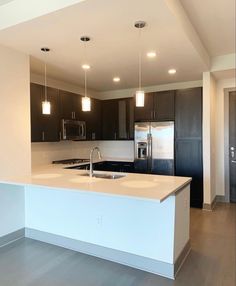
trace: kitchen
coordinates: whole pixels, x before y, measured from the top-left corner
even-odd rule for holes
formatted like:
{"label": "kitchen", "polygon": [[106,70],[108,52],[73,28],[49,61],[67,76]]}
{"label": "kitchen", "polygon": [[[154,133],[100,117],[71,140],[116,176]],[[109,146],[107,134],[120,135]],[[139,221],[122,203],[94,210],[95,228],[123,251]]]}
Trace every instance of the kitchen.
{"label": "kitchen", "polygon": [[[190,196],[191,207],[201,208],[193,211],[212,210],[216,201],[225,201],[230,194],[225,186],[227,182],[225,156],[227,147],[222,136],[227,130],[220,120],[225,121],[227,103],[224,98],[225,92],[232,92],[235,87],[234,75],[235,71],[233,50],[229,48],[220,56],[211,58],[211,67],[206,68],[207,60],[200,45],[186,27],[181,26],[183,19],[173,16],[173,10],[179,16],[182,5],[192,16],[190,7],[185,3],[180,6],[171,5],[170,1],[150,2],[150,6],[162,11],[162,17],[155,17],[154,9],[145,9],[141,15],[142,3],[137,4],[134,13],[126,17],[122,23],[116,21],[126,5],[124,1],[119,5],[105,1],[101,7],[96,2],[95,7],[88,0],[27,22],[3,29],[0,33],[1,43],[18,51],[1,46],[2,61],[9,72],[5,68],[1,71],[3,86],[1,117],[5,124],[1,128],[1,134],[10,134],[1,142],[3,167],[1,174],[2,216],[6,218],[0,236],[5,240],[7,235],[25,226],[25,219],[30,229],[34,224],[36,229],[50,233],[48,226],[40,226],[35,210],[39,210],[38,216],[43,213],[43,198],[36,197],[41,187],[49,188],[83,189],[97,197],[96,191],[109,194],[114,187],[115,196],[141,196],[145,206],[147,198],[153,197],[152,183],[163,195],[163,203],[178,197],[177,190],[190,183],[188,177],[192,177]],[[123,178],[113,179],[93,178],[88,188],[89,177],[78,175],[87,173],[88,162],[81,162],[85,167],[81,170],[81,164],[52,164],[53,161],[72,159],[89,159],[90,151],[97,146],[101,152],[102,160],[94,156],[94,174],[123,174]],[[144,107],[138,107],[134,96],[138,85],[145,90]],[[71,132],[74,122],[86,123],[75,128],[83,138],[71,138],[79,134],[73,133],[66,139],[65,129]],[[157,122],[161,122],[169,131],[169,137],[162,145],[158,145],[163,134],[159,129],[164,130]],[[88,226],[88,231],[95,231],[104,219],[100,211],[93,216],[97,223],[95,227]],[[164,191],[164,182],[154,180],[164,178],[164,174],[176,186]],[[125,247],[125,241],[122,250],[153,259],[152,255],[139,250],[135,251]],[[49,115],[42,114],[42,101],[50,102],[51,110]],[[88,96],[91,103],[91,111],[82,111],[82,102]],[[88,24],[87,29],[74,25],[78,15]],[[140,35],[135,23],[141,19],[147,23]],[[168,37],[161,33],[162,27],[167,27],[167,22],[172,29]],[[145,220],[140,219],[140,228],[152,234],[152,229],[146,229]],[[109,248],[120,249],[111,240],[103,245]],[[25,190],[25,206],[22,200],[21,191],[17,192],[17,185]],[[85,63],[85,54],[91,70],[82,70],[81,65]],[[170,233],[179,225],[177,220],[175,224],[168,223]],[[12,217],[7,217],[3,210],[12,207]],[[134,266],[124,257],[116,262]],[[97,28],[92,23],[93,11],[96,11]],[[192,225],[187,220],[184,229],[187,234]],[[91,39],[84,45],[80,38],[85,35]],[[156,56],[148,57],[149,49],[156,50]],[[146,128],[145,135],[140,137],[138,128]],[[178,175],[182,178],[187,177],[185,183],[176,182]],[[2,6],[6,9],[14,8],[13,2]],[[139,55],[139,43],[143,50],[141,65]],[[169,277],[173,279],[177,273],[171,268]],[[154,259],[160,262],[167,260],[157,255]],[[75,174],[77,183],[67,183],[74,178],[70,174]],[[175,200],[172,206],[172,213],[174,207],[182,209]],[[110,20],[103,20],[103,8]],[[176,68],[176,74],[169,74],[167,70]],[[133,239],[134,232],[129,236],[128,225],[125,235]],[[71,213],[76,212],[70,198]],[[149,180],[150,186],[149,192],[144,186]],[[126,184],[118,190],[115,186],[122,183]],[[46,47],[51,50],[46,53],[40,50]],[[112,30],[116,31],[115,35],[106,36]],[[153,41],[153,31],[158,31],[157,36]],[[108,211],[105,217],[116,216]],[[114,11],[118,11],[116,17],[110,18]],[[16,201],[12,206],[4,202],[10,201]],[[183,245],[188,241],[190,235],[186,235]],[[63,230],[53,232],[63,236]],[[168,251],[174,251],[174,245],[168,247]],[[20,206],[27,208],[23,215]],[[134,182],[140,181],[141,190]],[[35,189],[35,198],[29,191]],[[119,76],[121,81],[113,81],[114,78]],[[38,207],[33,203],[42,200]],[[127,220],[132,219],[126,210]],[[14,78],[14,84],[9,84],[9,80]],[[190,216],[186,213],[182,216],[186,219]],[[168,277],[167,272],[158,274]],[[156,202],[161,201],[161,197],[156,197]],[[185,263],[179,273],[184,272]],[[64,235],[73,238],[72,233]],[[139,264],[135,268],[144,269]],[[181,201],[186,204],[187,197]],[[95,210],[89,208],[91,215]],[[178,33],[178,40],[173,35]],[[117,53],[121,48],[124,53]],[[215,120],[214,114],[220,115]],[[125,221],[118,221],[119,226]],[[4,190],[9,188],[8,195]],[[142,212],[137,209],[136,215]],[[47,218],[50,222],[50,211]],[[149,242],[153,250],[153,242]],[[169,261],[174,265],[172,257]],[[97,185],[94,189],[94,179]],[[11,107],[13,101],[15,108]]]}

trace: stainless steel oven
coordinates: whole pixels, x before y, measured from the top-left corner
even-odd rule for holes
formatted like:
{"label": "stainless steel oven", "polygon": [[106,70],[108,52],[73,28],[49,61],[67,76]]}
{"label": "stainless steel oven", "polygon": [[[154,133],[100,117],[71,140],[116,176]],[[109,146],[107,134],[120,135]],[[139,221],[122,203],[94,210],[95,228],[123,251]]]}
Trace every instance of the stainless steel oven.
{"label": "stainless steel oven", "polygon": [[72,120],[62,119],[62,140],[86,140],[86,123],[83,121]]}

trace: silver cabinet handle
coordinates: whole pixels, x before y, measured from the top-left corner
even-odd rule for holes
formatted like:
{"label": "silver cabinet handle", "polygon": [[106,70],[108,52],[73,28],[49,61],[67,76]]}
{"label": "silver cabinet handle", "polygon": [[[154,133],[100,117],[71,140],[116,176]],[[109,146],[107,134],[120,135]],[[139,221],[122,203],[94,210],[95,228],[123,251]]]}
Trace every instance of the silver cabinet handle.
{"label": "silver cabinet handle", "polygon": [[114,138],[116,141],[117,138],[116,131],[114,134]]}
{"label": "silver cabinet handle", "polygon": [[66,138],[66,130],[64,120],[63,118],[62,123],[62,137],[64,141]]}
{"label": "silver cabinet handle", "polygon": [[236,161],[234,160],[230,161],[233,163],[236,163]]}
{"label": "silver cabinet handle", "polygon": [[46,140],[45,139],[45,134],[43,130],[42,135],[42,141]]}
{"label": "silver cabinet handle", "polygon": [[82,129],[82,135],[83,139],[86,139],[86,132],[85,127],[82,123],[81,127]]}

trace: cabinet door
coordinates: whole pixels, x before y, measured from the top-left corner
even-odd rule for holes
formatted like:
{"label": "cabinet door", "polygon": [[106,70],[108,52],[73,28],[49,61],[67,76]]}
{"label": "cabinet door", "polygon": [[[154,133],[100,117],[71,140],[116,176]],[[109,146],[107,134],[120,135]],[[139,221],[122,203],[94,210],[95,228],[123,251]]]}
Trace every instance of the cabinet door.
{"label": "cabinet door", "polygon": [[83,110],[80,117],[80,119],[86,122],[86,140],[100,140],[101,138],[101,101],[93,98],[91,98],[91,111],[87,112],[83,112]]}
{"label": "cabinet door", "polygon": [[146,92],[145,97],[144,107],[135,107],[135,121],[152,121],[154,118],[153,105],[154,103],[153,98],[153,94],[155,93],[147,93]]}
{"label": "cabinet door", "polygon": [[102,101],[102,139],[105,140],[116,140],[118,137],[118,101],[116,100],[106,100]]}
{"label": "cabinet door", "polygon": [[30,96],[31,116],[31,142],[41,142],[43,139],[43,123],[42,110],[43,90],[43,86],[37,84],[31,83],[30,86]]}
{"label": "cabinet door", "polygon": [[118,138],[116,139],[123,140],[130,140],[134,138],[134,107],[133,98],[126,98],[122,99],[117,99],[118,103]]}
{"label": "cabinet door", "polygon": [[177,90],[175,100],[175,112],[176,134],[176,138],[202,138],[202,88],[193,88],[191,89]]}
{"label": "cabinet door", "polygon": [[134,138],[134,98],[130,98],[128,99],[127,100],[127,105],[128,109],[127,116],[127,122],[128,138],[129,140],[133,140]]}
{"label": "cabinet door", "polygon": [[61,108],[60,115],[61,119],[79,119],[79,114],[82,112],[81,107],[81,96],[78,95],[67,91],[61,90],[59,91],[60,97],[60,102]]}
{"label": "cabinet door", "polygon": [[59,90],[58,90],[54,88],[47,87],[47,93],[48,101],[50,102],[51,106],[51,113],[50,115],[46,115],[42,114],[42,120],[43,128],[42,126],[43,137],[43,141],[50,142],[60,141],[60,130],[59,109]]}
{"label": "cabinet door", "polygon": [[175,91],[161,91],[163,92],[158,92],[153,95],[154,97],[154,119],[157,121],[161,121],[174,120],[175,118]]}
{"label": "cabinet door", "polygon": [[44,87],[37,84],[31,83],[31,92],[30,90],[31,96],[31,142],[52,142],[59,141],[59,103],[58,90],[56,89],[47,87],[47,94],[48,100],[51,104],[51,115],[46,115],[42,114],[42,102],[44,99]]}
{"label": "cabinet door", "polygon": [[190,205],[193,207],[197,207],[202,208],[203,200],[203,176],[202,153],[202,141],[195,139],[177,139],[176,142],[176,175],[181,176],[192,177],[191,187],[190,200]]}

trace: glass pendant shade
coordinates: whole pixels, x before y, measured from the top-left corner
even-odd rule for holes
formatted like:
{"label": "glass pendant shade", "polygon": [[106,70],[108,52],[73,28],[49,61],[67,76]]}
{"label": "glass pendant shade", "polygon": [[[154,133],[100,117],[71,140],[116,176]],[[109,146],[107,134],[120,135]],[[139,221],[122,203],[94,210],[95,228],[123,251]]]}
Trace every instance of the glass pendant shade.
{"label": "glass pendant shade", "polygon": [[42,114],[50,115],[51,113],[51,105],[49,101],[43,101],[42,104]]}
{"label": "glass pendant shade", "polygon": [[83,97],[82,98],[82,111],[87,112],[87,111],[91,111],[91,99],[89,97],[85,96]]}
{"label": "glass pendant shade", "polygon": [[136,107],[144,107],[144,102],[145,96],[144,91],[140,90],[136,91]]}

